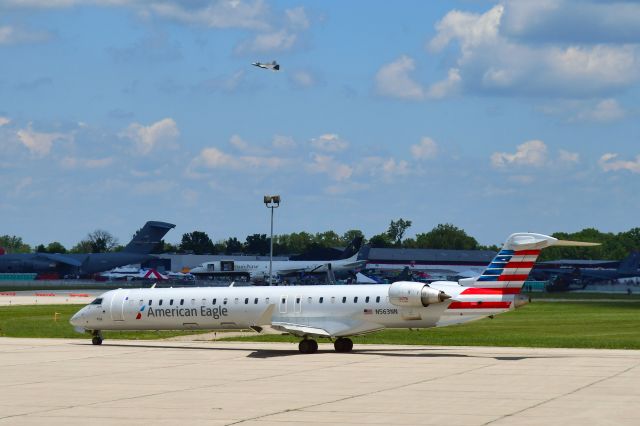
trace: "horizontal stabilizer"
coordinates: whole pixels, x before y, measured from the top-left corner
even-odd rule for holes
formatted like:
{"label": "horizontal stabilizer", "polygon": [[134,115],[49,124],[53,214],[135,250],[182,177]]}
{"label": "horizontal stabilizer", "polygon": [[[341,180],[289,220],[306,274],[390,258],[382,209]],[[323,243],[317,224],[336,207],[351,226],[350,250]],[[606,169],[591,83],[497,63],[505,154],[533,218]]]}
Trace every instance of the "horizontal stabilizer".
{"label": "horizontal stabilizer", "polygon": [[584,246],[582,247],[598,246],[602,244],[600,243],[586,242],[578,241],[558,240],[552,245],[555,246],[579,246],[577,247]]}

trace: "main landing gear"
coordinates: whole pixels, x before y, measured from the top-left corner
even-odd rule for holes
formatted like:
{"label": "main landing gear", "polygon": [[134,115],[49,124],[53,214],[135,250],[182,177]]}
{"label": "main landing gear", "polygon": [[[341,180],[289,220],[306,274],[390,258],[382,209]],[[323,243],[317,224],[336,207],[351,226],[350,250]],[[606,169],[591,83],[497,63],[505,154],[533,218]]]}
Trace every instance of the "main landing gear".
{"label": "main landing gear", "polygon": [[[304,338],[299,344],[299,349],[300,353],[305,354],[311,354],[317,352],[318,348],[318,344],[314,339]],[[343,337],[339,337],[334,341],[334,345],[335,351],[341,353],[350,352],[353,348],[353,343],[351,339]]]}
{"label": "main landing gear", "polygon": [[336,352],[350,352],[353,348],[353,343],[351,339],[343,337],[340,337],[334,341],[334,347]]}
{"label": "main landing gear", "polygon": [[318,344],[315,340],[306,338],[300,342],[299,345],[299,349],[300,353],[307,354],[311,354],[317,352],[318,348]]}
{"label": "main landing gear", "polygon": [[103,341],[103,337],[100,331],[98,330],[94,330],[92,333],[92,344],[95,345],[101,345]]}

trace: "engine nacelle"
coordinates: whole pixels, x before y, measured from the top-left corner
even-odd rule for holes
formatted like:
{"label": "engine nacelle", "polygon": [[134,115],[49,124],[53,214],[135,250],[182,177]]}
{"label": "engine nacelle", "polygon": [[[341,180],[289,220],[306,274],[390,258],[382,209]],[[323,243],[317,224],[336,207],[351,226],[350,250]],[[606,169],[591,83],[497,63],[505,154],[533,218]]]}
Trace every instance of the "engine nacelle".
{"label": "engine nacelle", "polygon": [[394,305],[402,307],[425,307],[431,304],[442,302],[452,297],[441,291],[434,289],[423,283],[400,281],[392,284],[389,288],[389,301]]}

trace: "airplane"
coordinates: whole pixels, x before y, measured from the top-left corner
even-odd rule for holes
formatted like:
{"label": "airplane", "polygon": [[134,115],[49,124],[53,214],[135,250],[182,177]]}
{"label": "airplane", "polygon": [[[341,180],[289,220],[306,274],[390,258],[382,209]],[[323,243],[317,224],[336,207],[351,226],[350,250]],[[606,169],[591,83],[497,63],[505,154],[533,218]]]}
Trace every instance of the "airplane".
{"label": "airplane", "polygon": [[[355,237],[343,252],[340,259],[328,261],[272,261],[272,276],[288,276],[298,274],[326,273],[330,269],[336,274],[357,269],[366,264],[367,260],[358,260],[359,252],[363,241],[362,237]],[[269,261],[261,260],[222,260],[204,263],[190,270],[191,274],[199,278],[212,279],[218,276],[240,276],[248,274],[251,281],[268,281],[269,275]]]}
{"label": "airplane", "polygon": [[510,311],[527,303],[528,299],[520,291],[541,250],[550,246],[592,246],[598,243],[562,241],[549,236],[531,233],[516,233],[509,237],[500,251],[479,277],[461,279],[457,281],[438,281],[428,284],[401,280],[390,284],[263,287],[221,287],[122,289],[108,291],[73,315],[70,321],[77,331],[91,333],[93,345],[103,344],[103,330],[183,330],[204,329],[211,330],[252,329],[258,332],[273,330],[290,334],[301,338],[298,348],[301,353],[307,354],[316,352],[318,348],[317,338],[332,339],[336,352],[350,352],[354,346],[350,336],[362,335],[388,328],[428,328],[458,324]]}
{"label": "airplane", "polygon": [[267,63],[255,62],[251,65],[261,68],[265,69],[269,69],[273,71],[278,71],[280,70],[280,66],[275,60],[271,62],[273,63]]}
{"label": "airplane", "polygon": [[625,258],[619,261],[603,260],[561,260],[542,262],[537,265],[532,272],[532,276],[540,280],[552,280],[554,283],[553,289],[557,290],[565,290],[570,288],[571,284],[577,283],[583,289],[586,285],[596,283],[600,281],[607,281],[640,276],[640,272],[638,268],[640,265],[640,252],[632,252]]}
{"label": "airplane", "polygon": [[119,266],[142,262],[154,258],[149,255],[170,229],[175,228],[174,224],[156,221],[148,221],[134,236],[127,246],[121,252],[69,254],[51,253],[7,254],[0,256],[0,273],[12,273],[25,272],[48,273],[55,272],[64,275],[88,275],[106,271]]}

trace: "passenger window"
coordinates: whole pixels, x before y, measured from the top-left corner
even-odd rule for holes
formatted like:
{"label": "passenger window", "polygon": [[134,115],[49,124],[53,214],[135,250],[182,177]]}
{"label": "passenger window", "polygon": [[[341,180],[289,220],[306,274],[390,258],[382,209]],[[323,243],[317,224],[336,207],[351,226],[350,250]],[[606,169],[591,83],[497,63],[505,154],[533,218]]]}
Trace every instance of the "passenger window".
{"label": "passenger window", "polygon": [[331,297],[331,303],[335,303],[336,299],[335,297]]}
{"label": "passenger window", "polygon": [[144,302],[144,300],[140,299],[139,302],[139,306],[142,306]]}
{"label": "passenger window", "polygon": [[170,305],[173,305],[173,299],[170,299]]}
{"label": "passenger window", "polygon": [[212,302],[213,306],[214,305],[216,304],[216,300],[218,299],[214,298]]}
{"label": "passenger window", "polygon": [[357,303],[358,299],[357,295],[355,298],[354,296],[354,303]]}
{"label": "passenger window", "polygon": [[184,305],[184,299],[181,299],[180,301],[180,305]]}
{"label": "passenger window", "polygon": [[308,304],[311,304],[312,302],[312,297],[308,297]]}
{"label": "passenger window", "polygon": [[234,303],[237,304],[239,303],[239,298],[236,297],[234,300]]}
{"label": "passenger window", "polygon": [[343,297],[342,299],[342,303],[346,303],[346,297]]}
{"label": "passenger window", "polygon": [[224,298],[223,303],[225,306],[228,302],[228,298]]}
{"label": "passenger window", "polygon": [[150,307],[152,304],[152,300],[150,299],[148,304],[149,304]]}
{"label": "passenger window", "polygon": [[205,306],[206,304],[206,300],[204,297],[201,302],[202,306]]}
{"label": "passenger window", "polygon": [[300,300],[302,300],[298,297],[297,299],[296,297],[296,304],[300,304]]}
{"label": "passenger window", "polygon": [[159,301],[159,306],[162,306],[163,301],[161,298]]}
{"label": "passenger window", "polygon": [[282,298],[281,303],[281,304],[285,304],[286,302],[286,298]]}
{"label": "passenger window", "polygon": [[319,303],[322,304],[323,302],[323,297],[320,297],[319,299]]}
{"label": "passenger window", "polygon": [[254,300],[254,304],[258,304],[258,300],[260,299],[256,298]]}
{"label": "passenger window", "polygon": [[265,303],[268,304],[269,304],[269,298],[268,296],[265,300]]}
{"label": "passenger window", "polygon": [[370,298],[368,295],[365,299],[365,303],[369,303]]}
{"label": "passenger window", "polygon": [[245,298],[244,303],[247,304],[248,304],[249,299],[247,298]]}
{"label": "passenger window", "polygon": [[380,303],[380,296],[377,296],[376,299],[376,303]]}

